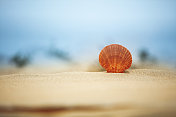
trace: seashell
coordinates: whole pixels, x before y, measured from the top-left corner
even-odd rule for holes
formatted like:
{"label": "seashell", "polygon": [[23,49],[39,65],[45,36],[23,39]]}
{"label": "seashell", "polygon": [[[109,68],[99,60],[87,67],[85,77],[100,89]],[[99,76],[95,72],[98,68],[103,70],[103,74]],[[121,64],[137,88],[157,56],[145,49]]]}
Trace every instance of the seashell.
{"label": "seashell", "polygon": [[130,68],[130,67],[132,63],[132,56],[128,49],[124,47],[121,45],[116,44],[112,44],[107,46],[102,49],[99,55],[99,62],[102,67],[109,73],[123,73],[126,69]]}

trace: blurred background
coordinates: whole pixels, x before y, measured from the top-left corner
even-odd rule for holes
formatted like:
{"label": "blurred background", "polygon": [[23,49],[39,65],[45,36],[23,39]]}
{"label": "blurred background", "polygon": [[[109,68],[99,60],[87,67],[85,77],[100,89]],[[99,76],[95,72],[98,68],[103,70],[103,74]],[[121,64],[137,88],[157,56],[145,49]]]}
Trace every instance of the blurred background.
{"label": "blurred background", "polygon": [[0,72],[5,69],[9,72],[10,69],[20,69],[35,70],[32,68],[40,68],[37,70],[51,70],[55,69],[57,71],[101,71],[102,69],[98,62],[98,57],[102,48],[113,43],[120,44],[129,49],[133,57],[133,64],[132,68],[139,68],[142,66],[167,66],[172,68],[176,68],[176,0],[141,0],[143,1],[135,0],[32,0],[28,1],[18,0],[0,0]]}

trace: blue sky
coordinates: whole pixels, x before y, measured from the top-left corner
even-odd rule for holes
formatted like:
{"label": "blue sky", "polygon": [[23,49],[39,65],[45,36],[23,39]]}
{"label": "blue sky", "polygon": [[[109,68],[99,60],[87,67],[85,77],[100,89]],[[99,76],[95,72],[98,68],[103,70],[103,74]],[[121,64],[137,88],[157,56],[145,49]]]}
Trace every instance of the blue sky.
{"label": "blue sky", "polygon": [[44,48],[48,48],[52,46],[67,51],[76,60],[80,60],[88,58],[91,59],[96,59],[101,49],[106,45],[113,43],[121,44],[128,48],[132,52],[134,60],[137,60],[138,51],[142,48],[148,49],[150,53],[161,61],[176,62],[176,12],[176,1],[172,0],[120,0],[122,1],[114,0],[32,0],[28,1],[18,0],[0,0],[0,54],[12,55],[19,51],[30,51],[31,49]]}

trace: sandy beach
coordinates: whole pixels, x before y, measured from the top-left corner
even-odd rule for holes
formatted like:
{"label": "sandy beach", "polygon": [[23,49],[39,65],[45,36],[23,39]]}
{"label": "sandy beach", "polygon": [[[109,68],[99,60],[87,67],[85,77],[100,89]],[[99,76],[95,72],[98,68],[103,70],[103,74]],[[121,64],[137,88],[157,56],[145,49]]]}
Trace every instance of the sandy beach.
{"label": "sandy beach", "polygon": [[48,74],[50,73],[43,74],[31,73],[23,73],[4,75],[0,75],[0,116],[7,116],[49,116],[53,117],[58,116],[66,117],[73,116],[87,116],[85,117],[93,116],[97,117],[102,116],[107,116],[136,117],[146,117],[150,116],[152,117],[157,116],[164,117],[168,116],[169,117],[176,116],[176,72],[174,71],[163,69],[131,69],[124,73],[117,73],[95,72],[68,72],[56,73]]}
{"label": "sandy beach", "polygon": [[176,20],[176,0],[0,0],[0,117],[176,117]]}

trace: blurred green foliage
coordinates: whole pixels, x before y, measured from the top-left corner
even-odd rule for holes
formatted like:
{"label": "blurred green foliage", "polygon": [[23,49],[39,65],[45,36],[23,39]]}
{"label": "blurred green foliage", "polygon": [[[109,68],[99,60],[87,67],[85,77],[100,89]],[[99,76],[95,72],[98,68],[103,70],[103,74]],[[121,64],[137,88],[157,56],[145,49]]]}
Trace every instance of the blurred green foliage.
{"label": "blurred green foliage", "polygon": [[70,54],[65,51],[58,49],[54,48],[50,48],[52,49],[49,49],[48,54],[52,57],[54,57],[58,59],[63,60],[69,62],[67,61],[71,61],[71,57],[68,55]]}
{"label": "blurred green foliage", "polygon": [[30,63],[31,59],[29,55],[21,54],[22,53],[18,53],[16,54],[10,59],[11,63],[15,64],[16,66],[20,68],[24,67]]}

